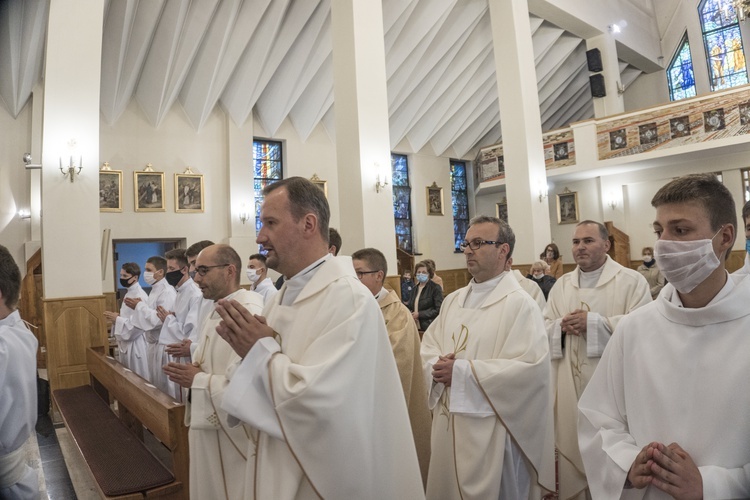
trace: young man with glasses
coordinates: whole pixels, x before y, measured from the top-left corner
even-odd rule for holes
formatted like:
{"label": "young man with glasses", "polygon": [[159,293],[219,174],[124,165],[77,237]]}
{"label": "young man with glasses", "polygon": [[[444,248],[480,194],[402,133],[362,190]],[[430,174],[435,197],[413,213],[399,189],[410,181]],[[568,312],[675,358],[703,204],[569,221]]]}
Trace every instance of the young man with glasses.
{"label": "young man with glasses", "polygon": [[429,389],[429,405],[433,412],[431,458],[428,477],[427,498],[541,498],[542,489],[554,489],[554,447],[549,352],[541,312],[537,304],[505,269],[514,249],[515,237],[510,227],[498,218],[482,216],[472,220],[464,241],[461,245],[472,280],[469,285],[450,294],[444,301],[439,315],[424,334],[421,351],[423,370]]}
{"label": "young man with glasses", "polygon": [[572,252],[577,265],[575,270],[562,276],[551,289],[544,314],[557,385],[555,413],[556,445],[559,451],[558,458],[560,498],[584,498],[589,495],[577,438],[577,404],[594,371],[615,327],[624,315],[651,301],[650,287],[644,277],[636,271],[622,266],[607,255],[610,245],[608,231],[602,223],[586,220],[576,226],[572,242]]}
{"label": "young man with glasses", "polygon": [[[204,321],[192,364],[170,363],[163,368],[169,379],[190,390],[187,406],[186,423],[189,427],[190,463],[190,497],[195,498],[228,499],[245,498],[245,470],[248,457],[247,453],[257,431],[241,425],[231,429],[227,421],[227,413],[221,409],[222,398],[234,370],[229,368],[241,360],[230,346],[215,332],[221,318],[214,309]],[[259,294],[240,288],[240,277],[244,269],[240,256],[231,246],[219,244],[207,247],[197,256],[195,281],[205,298],[216,302],[222,299],[235,301],[254,314],[262,314],[263,300]]]}

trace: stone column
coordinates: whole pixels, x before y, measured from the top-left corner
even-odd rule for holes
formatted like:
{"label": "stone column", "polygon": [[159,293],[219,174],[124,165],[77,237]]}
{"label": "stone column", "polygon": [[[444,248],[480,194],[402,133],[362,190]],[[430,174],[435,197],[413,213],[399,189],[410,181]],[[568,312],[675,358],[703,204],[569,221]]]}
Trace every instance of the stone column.
{"label": "stone column", "polygon": [[619,114],[624,112],[624,99],[618,88],[621,84],[620,76],[619,61],[617,53],[616,42],[613,33],[607,32],[586,40],[587,51],[596,48],[600,50],[603,70],[601,73],[604,77],[606,96],[602,98],[593,98],[595,115],[596,119]]}

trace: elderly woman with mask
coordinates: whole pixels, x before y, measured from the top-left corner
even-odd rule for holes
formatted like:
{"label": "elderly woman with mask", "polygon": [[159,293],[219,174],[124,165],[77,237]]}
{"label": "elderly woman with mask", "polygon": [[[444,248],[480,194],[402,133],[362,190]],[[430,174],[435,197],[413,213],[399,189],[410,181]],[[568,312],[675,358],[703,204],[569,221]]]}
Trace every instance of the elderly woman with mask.
{"label": "elderly woman with mask", "polygon": [[642,251],[643,264],[638,267],[637,269],[646,279],[650,287],[652,299],[656,299],[656,298],[661,290],[665,285],[665,279],[657,265],[652,247],[645,247]]}

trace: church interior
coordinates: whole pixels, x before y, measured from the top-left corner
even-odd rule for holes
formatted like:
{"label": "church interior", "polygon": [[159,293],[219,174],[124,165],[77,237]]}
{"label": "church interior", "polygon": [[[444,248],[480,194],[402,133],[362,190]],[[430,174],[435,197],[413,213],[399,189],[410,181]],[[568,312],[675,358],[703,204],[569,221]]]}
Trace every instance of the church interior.
{"label": "church interior", "polygon": [[[108,346],[104,310],[117,310],[119,269],[129,243],[167,250],[205,240],[228,243],[244,258],[255,252],[261,188],[277,179],[301,175],[324,188],[331,210],[331,225],[342,234],[344,256],[366,246],[381,249],[389,263],[388,283],[399,292],[399,275],[424,258],[434,259],[447,294],[469,282],[460,244],[470,218],[486,214],[506,219],[517,235],[513,266],[525,275],[549,242],[558,244],[566,272],[575,268],[570,245],[576,221],[591,220],[606,223],[613,237],[612,257],[635,270],[644,247],[654,246],[652,195],[671,179],[691,173],[716,173],[734,197],[738,212],[750,197],[750,97],[744,43],[750,43],[750,2],[742,0],[307,0],[3,0],[0,7],[0,241],[11,251],[24,276],[20,309],[39,340],[38,366],[54,390],[90,384],[92,350]],[[49,498],[98,498],[96,486],[54,410],[30,451],[40,470],[41,491]],[[731,271],[742,267],[745,256],[744,238],[738,237],[726,266]]]}

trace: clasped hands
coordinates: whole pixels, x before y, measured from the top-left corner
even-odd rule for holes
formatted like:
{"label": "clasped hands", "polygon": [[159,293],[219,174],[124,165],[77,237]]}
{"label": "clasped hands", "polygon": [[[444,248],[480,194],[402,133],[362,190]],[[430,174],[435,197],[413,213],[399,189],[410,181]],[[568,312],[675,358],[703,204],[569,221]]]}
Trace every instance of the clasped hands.
{"label": "clasped hands", "polygon": [[587,332],[587,319],[588,311],[581,309],[577,309],[562,318],[561,325],[562,332],[567,334],[585,336]]}
{"label": "clasped hands", "polygon": [[699,470],[688,453],[675,442],[667,446],[658,442],[652,442],[645,446],[637,455],[626,478],[634,488],[642,489],[650,484],[674,498],[684,500],[703,498],[703,490],[702,477]]}
{"label": "clasped hands", "polygon": [[450,353],[444,356],[439,356],[438,361],[434,364],[432,373],[433,379],[436,383],[443,383],[446,387],[450,387],[452,382],[452,376],[453,366],[455,362],[455,353]]}
{"label": "clasped hands", "polygon": [[228,343],[239,356],[243,359],[258,340],[267,337],[273,338],[275,334],[274,330],[268,325],[265,318],[259,315],[254,315],[238,302],[232,299],[228,300],[222,299],[217,302],[216,309],[222,320],[216,328],[217,333]]}
{"label": "clasped hands", "polygon": [[123,302],[128,307],[134,310],[136,307],[138,303],[142,301],[142,299],[138,298],[134,298],[126,297]]}

